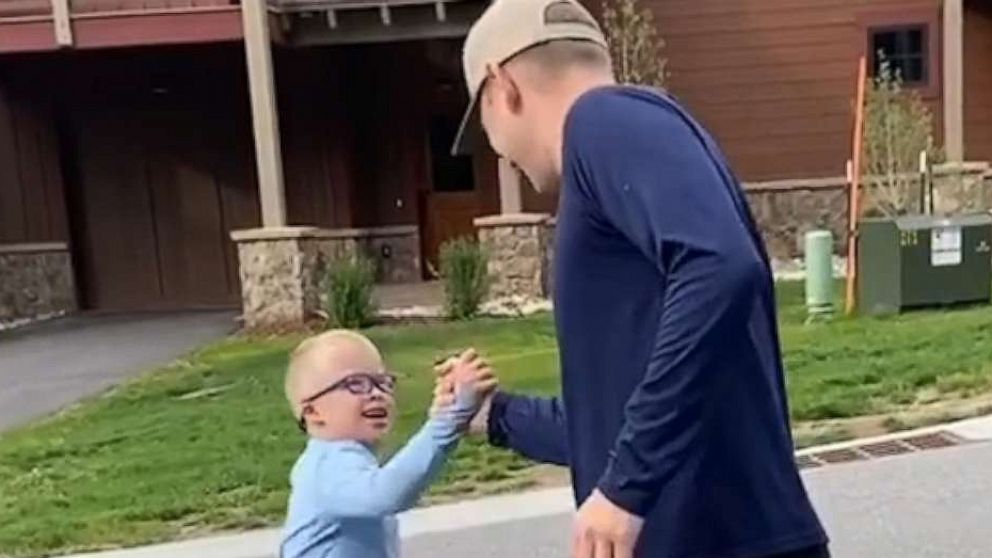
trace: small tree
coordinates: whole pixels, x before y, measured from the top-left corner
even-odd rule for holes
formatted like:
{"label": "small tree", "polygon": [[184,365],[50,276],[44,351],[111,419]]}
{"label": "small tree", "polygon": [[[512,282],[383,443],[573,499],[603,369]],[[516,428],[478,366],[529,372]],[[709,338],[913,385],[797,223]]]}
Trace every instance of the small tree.
{"label": "small tree", "polygon": [[604,29],[610,49],[617,81],[623,83],[645,85],[661,88],[665,86],[667,75],[666,69],[667,61],[662,54],[665,43],[658,34],[652,11],[648,8],[640,6],[638,0],[603,0],[603,15]]}
{"label": "small tree", "polygon": [[901,75],[882,57],[877,77],[868,84],[865,113],[863,174],[865,178],[866,208],[869,213],[890,217],[911,213],[919,197],[919,158],[921,151],[926,151],[932,160],[939,156],[933,141],[933,115],[916,91],[905,89]]}

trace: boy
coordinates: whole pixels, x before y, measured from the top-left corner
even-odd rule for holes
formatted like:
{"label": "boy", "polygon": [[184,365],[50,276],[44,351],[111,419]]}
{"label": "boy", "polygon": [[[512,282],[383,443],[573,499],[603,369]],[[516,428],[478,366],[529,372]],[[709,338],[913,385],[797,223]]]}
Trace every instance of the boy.
{"label": "boy", "polygon": [[300,427],[311,438],[291,473],[292,488],[281,550],[282,558],[324,557],[329,558],[397,558],[399,543],[396,514],[413,506],[436,474],[478,408],[478,403],[496,386],[488,366],[472,351],[466,351],[454,363],[459,379],[455,398],[445,394],[436,395],[429,420],[389,462],[380,466],[373,452],[391,428],[395,411],[395,377],[386,371],[379,351],[369,339],[354,332],[339,330],[323,333],[301,343],[292,354],[286,378],[285,393]]}

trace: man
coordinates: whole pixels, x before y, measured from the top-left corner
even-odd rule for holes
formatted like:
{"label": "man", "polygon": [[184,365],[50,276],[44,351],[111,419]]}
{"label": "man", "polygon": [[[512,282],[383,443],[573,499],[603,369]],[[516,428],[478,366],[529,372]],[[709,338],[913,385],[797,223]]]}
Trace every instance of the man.
{"label": "man", "polygon": [[575,558],[687,558],[826,557],[827,538],[806,495],[794,461],[775,312],[774,288],[765,250],[738,184],[714,139],[673,100],[659,91],[615,86],[605,40],[590,13],[572,0],[495,0],[470,31],[464,47],[464,69],[472,102],[455,146],[459,151],[478,116],[493,149],[521,169],[539,191],[552,191],[560,185],[555,257],[555,315],[561,355],[563,397],[546,399],[496,392],[480,418],[492,444],[511,448],[535,460],[569,466],[579,507],[573,541]]}

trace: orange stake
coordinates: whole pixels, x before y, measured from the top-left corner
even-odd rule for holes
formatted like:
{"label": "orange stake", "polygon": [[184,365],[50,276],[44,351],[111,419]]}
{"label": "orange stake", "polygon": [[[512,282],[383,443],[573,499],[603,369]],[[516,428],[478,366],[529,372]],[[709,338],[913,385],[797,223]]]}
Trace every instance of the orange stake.
{"label": "orange stake", "polygon": [[862,149],[864,121],[865,93],[867,77],[867,61],[863,55],[859,61],[855,113],[852,148],[852,165],[850,181],[850,195],[849,220],[845,311],[847,315],[852,315],[856,307],[855,292],[857,277],[857,240],[861,190],[860,186]]}

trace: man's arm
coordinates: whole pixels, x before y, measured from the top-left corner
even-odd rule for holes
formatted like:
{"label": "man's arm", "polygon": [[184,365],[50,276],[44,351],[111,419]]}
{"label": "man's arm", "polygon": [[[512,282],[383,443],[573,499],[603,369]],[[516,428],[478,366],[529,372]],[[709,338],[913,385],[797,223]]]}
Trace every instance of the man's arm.
{"label": "man's arm", "polygon": [[[483,401],[481,408],[469,425],[473,434],[486,435],[491,445],[510,449],[534,461],[564,466],[569,464],[565,408],[559,397],[545,398],[516,395],[497,390]],[[435,371],[438,375],[438,382],[435,391],[435,402],[445,401],[450,395],[459,374],[453,371],[455,360],[450,358],[436,365]]]}
{"label": "man's arm", "polygon": [[650,511],[663,487],[686,462],[692,448],[699,443],[701,423],[710,405],[723,403],[706,400],[704,386],[718,381],[719,357],[737,336],[749,334],[743,325],[752,309],[754,288],[759,288],[766,272],[751,234],[743,225],[746,210],[724,170],[715,163],[702,138],[674,108],[637,111],[639,99],[603,95],[584,111],[589,120],[600,122],[595,152],[586,153],[589,191],[601,213],[601,218],[625,237],[658,267],[665,279],[665,298],[651,356],[643,378],[626,405],[624,423],[598,488],[611,502],[642,518]]}
{"label": "man's arm", "polygon": [[527,458],[540,462],[564,466],[569,465],[569,458],[565,412],[563,403],[559,397],[547,398],[530,397],[497,391],[483,408],[479,418],[484,425],[490,444],[511,449]]}

